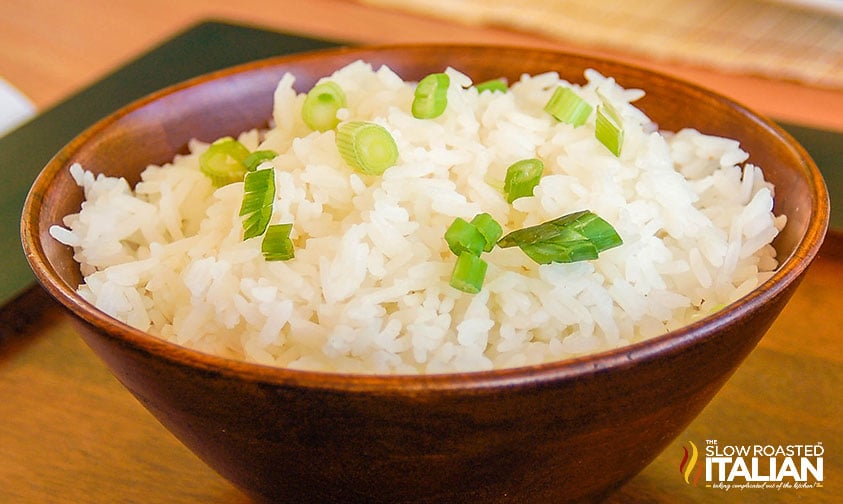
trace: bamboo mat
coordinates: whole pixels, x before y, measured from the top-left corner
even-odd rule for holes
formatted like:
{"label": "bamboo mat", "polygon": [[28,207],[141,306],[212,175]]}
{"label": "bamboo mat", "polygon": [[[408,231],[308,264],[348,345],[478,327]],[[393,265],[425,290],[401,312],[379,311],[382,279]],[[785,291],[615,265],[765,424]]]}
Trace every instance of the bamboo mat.
{"label": "bamboo mat", "polygon": [[716,68],[724,71],[756,74],[834,88],[843,88],[843,0],[807,1],[737,0],[377,0],[360,0],[365,3],[473,24],[497,26],[524,31],[580,45],[642,55],[660,60]]}

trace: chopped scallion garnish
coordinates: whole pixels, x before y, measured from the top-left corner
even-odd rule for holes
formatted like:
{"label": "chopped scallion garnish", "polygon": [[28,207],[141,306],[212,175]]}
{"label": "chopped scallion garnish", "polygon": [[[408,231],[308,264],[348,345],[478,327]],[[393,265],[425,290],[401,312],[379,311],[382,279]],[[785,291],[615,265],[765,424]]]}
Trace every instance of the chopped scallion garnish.
{"label": "chopped scallion garnish", "polygon": [[248,171],[255,171],[260,164],[264,161],[274,159],[278,154],[272,150],[259,150],[251,153],[244,159],[243,163]]}
{"label": "chopped scallion garnish", "polygon": [[459,290],[469,293],[476,293],[480,291],[486,274],[487,264],[481,257],[482,252],[490,252],[503,232],[499,223],[488,213],[482,213],[477,215],[469,222],[457,216],[445,232],[445,239],[451,251],[458,257],[450,281],[450,285]]}
{"label": "chopped scallion garnish", "polygon": [[447,93],[450,82],[449,76],[445,73],[434,73],[428,75],[419,81],[415,89],[411,110],[414,117],[420,119],[430,119],[440,116],[445,110],[447,106]]}
{"label": "chopped scallion garnish", "polygon": [[215,186],[221,187],[230,183],[241,181],[247,171],[244,161],[249,154],[249,150],[238,141],[231,137],[223,137],[213,142],[199,157],[200,171],[209,177]]}
{"label": "chopped scallion garnish", "polygon": [[583,215],[573,219],[571,226],[593,243],[599,252],[618,246],[622,244],[622,240],[614,228],[606,221],[592,212],[588,212]]}
{"label": "chopped scallion garnish", "polygon": [[543,109],[550,114],[557,120],[564,123],[570,124],[575,127],[580,126],[585,123],[593,108],[589,103],[578,95],[570,88],[563,86],[558,86]]}
{"label": "chopped scallion garnish", "polygon": [[301,112],[303,121],[312,129],[318,131],[326,131],[335,128],[339,123],[337,116],[338,110],[347,106],[346,95],[340,86],[336,83],[332,81],[323,81],[313,87],[307,94],[304,101]]}
{"label": "chopped scallion garnish", "polygon": [[490,252],[502,235],[502,226],[489,214],[484,212],[475,216],[470,222],[471,225],[474,225],[483,236],[485,240],[483,251]]}
{"label": "chopped scallion garnish", "polygon": [[504,182],[504,192],[508,203],[512,203],[516,199],[521,197],[532,196],[535,186],[539,183],[544,167],[542,160],[535,158],[521,160],[508,167]]}
{"label": "chopped scallion garnish", "polygon": [[448,228],[445,233],[444,237],[450,249],[455,255],[459,255],[464,252],[468,252],[479,257],[486,247],[486,238],[477,226],[457,216]]}
{"label": "chopped scallion garnish", "polygon": [[488,266],[486,262],[478,256],[466,251],[459,254],[456,261],[449,283],[453,287],[464,292],[474,294],[478,293],[482,288]]}
{"label": "chopped scallion garnish", "polygon": [[246,173],[244,181],[244,194],[239,214],[243,218],[244,240],[261,235],[266,230],[271,218],[275,194],[275,182],[274,169],[270,168]]}
{"label": "chopped scallion garnish", "polygon": [[290,237],[292,226],[291,222],[285,224],[277,224],[269,226],[263,239],[261,245],[261,250],[264,257],[267,261],[288,260],[294,258],[295,254],[294,250],[294,246]]}
{"label": "chopped scallion garnish", "polygon": [[520,248],[525,254],[539,264],[548,264],[553,262],[566,263],[597,259],[599,253],[593,243],[581,236],[571,233],[565,233],[569,236],[559,236],[551,240],[536,243],[529,245],[521,245]]}
{"label": "chopped scallion garnish", "polygon": [[622,148],[624,135],[623,123],[619,113],[605,98],[599,106],[598,104],[595,125],[595,136],[600,142],[616,156],[620,156]]}
{"label": "chopped scallion garnish", "polygon": [[337,128],[336,143],[341,156],[350,167],[362,173],[372,175],[380,175],[387,169],[395,164],[398,158],[398,150],[394,139],[387,129],[377,124],[368,122],[356,121],[342,124]]}
{"label": "chopped scallion garnish", "polygon": [[572,262],[584,260],[597,259],[598,253],[622,244],[622,240],[613,227],[607,222],[592,212],[587,210],[567,215],[533,226],[511,232],[498,241],[498,245],[503,248],[518,246],[530,257],[539,264],[545,264],[553,262]]}
{"label": "chopped scallion garnish", "polygon": [[508,87],[506,82],[502,79],[492,79],[475,85],[476,90],[477,88],[478,93],[482,93],[486,91],[493,92],[504,92],[508,91]]}

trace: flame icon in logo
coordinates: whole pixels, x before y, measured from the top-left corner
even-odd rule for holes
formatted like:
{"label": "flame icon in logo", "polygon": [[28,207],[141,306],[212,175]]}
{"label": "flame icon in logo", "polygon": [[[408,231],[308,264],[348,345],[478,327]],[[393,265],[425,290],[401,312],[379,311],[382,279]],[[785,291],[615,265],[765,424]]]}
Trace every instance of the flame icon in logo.
{"label": "flame icon in logo", "polygon": [[[679,466],[680,474],[682,474],[686,484],[692,484],[696,486],[701,475],[702,469],[702,465],[697,466],[699,454],[697,447],[692,441],[689,441],[690,451],[687,447],[683,446],[683,456]],[[691,480],[691,476],[693,473],[693,480]],[[694,470],[696,466],[696,472]]]}

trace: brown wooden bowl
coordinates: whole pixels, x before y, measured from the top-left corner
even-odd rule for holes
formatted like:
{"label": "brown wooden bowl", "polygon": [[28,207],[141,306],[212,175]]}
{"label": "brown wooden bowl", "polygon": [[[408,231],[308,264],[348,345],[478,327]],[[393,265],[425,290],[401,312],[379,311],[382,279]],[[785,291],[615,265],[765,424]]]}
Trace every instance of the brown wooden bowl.
{"label": "brown wooden bowl", "polygon": [[[83,338],[115,375],[160,421],[212,468],[257,499],[287,502],[545,502],[593,500],[611,492],[645,467],[691,422],[746,357],[784,307],[821,245],[829,218],[828,194],[817,168],[803,149],[778,126],[721,96],[677,80],[613,62],[548,51],[504,47],[408,46],[335,50],[260,61],[208,75],[156,93],[105,118],[62,149],[37,178],[25,204],[21,235],[30,264],[44,288],[71,312]],[[418,79],[449,64],[479,80],[555,70],[568,80],[580,82],[585,68],[595,68],[626,87],[645,89],[648,95],[637,104],[666,130],[690,125],[706,133],[736,138],[776,186],[776,212],[787,214],[788,224],[775,243],[782,266],[771,279],[739,301],[712,316],[655,339],[598,355],[538,366],[476,373],[423,376],[368,376],[306,372],[260,366],[210,356],[160,340],[109,318],[75,294],[81,276],[70,249],[51,239],[48,228],[79,208],[83,195],[67,171],[74,161],[94,172],[126,177],[133,185],[147,164],[167,162],[194,137],[207,141],[266,124],[271,112],[273,89],[284,72],[294,72],[298,90],[308,90],[317,79],[356,59],[387,64],[406,79]]]}

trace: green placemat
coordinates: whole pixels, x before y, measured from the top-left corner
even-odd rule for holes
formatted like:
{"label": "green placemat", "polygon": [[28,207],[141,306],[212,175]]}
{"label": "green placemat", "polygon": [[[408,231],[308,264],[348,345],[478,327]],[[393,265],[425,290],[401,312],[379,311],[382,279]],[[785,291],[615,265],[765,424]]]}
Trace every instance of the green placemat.
{"label": "green placemat", "polygon": [[[198,24],[173,37],[13,131],[0,139],[0,172],[5,178],[0,190],[0,306],[34,283],[34,277],[25,259],[20,243],[19,227],[21,211],[25,197],[36,175],[55,153],[74,137],[96,121],[132,101],[164,87],[211,71],[262,58],[336,46],[343,42],[322,40],[250,26],[239,25],[218,21],[206,21]],[[806,147],[824,173],[834,202],[839,200],[843,206],[843,134],[786,124],[785,128]],[[843,213],[832,206],[832,227],[843,228]]]}

